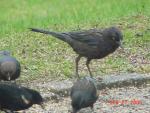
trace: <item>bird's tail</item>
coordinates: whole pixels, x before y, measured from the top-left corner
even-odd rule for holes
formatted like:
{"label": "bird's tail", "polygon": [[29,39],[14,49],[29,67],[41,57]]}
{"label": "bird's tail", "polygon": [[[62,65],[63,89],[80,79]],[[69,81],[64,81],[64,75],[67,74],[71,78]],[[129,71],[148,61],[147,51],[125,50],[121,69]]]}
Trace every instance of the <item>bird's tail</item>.
{"label": "bird's tail", "polygon": [[53,32],[45,30],[34,28],[29,28],[31,31],[36,32],[42,33],[45,34],[51,35],[61,40],[66,41],[66,34],[62,33]]}

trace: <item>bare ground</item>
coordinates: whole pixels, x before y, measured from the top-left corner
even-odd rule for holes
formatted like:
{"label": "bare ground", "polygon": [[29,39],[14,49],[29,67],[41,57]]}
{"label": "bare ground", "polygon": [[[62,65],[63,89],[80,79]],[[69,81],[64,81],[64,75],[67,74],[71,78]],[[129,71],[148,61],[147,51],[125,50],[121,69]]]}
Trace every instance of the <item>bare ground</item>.
{"label": "bare ground", "polygon": [[[78,113],[149,113],[150,111],[150,85],[147,85],[147,86],[136,88],[138,87],[131,87],[112,89],[106,89],[99,91],[99,98],[95,104],[94,107],[94,111],[93,111],[89,108],[83,109]],[[71,105],[70,103],[71,101],[69,97],[60,97],[55,100],[50,100],[45,103],[45,109],[41,109],[40,106],[36,105],[33,106],[29,109],[25,111],[28,113],[70,113],[71,109]],[[46,92],[41,92],[41,93],[43,96],[50,95],[50,93]]]}

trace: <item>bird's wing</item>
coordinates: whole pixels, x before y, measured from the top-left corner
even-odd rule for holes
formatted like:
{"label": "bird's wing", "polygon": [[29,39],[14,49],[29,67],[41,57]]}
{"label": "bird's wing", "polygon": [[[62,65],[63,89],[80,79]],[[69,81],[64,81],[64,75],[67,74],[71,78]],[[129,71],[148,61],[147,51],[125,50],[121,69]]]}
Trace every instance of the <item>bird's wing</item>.
{"label": "bird's wing", "polygon": [[78,41],[82,43],[84,43],[92,47],[93,45],[93,47],[98,45],[100,39],[101,41],[102,39],[102,31],[95,29],[91,29],[89,30],[80,31],[74,32],[68,32],[67,35],[69,35],[73,40]]}

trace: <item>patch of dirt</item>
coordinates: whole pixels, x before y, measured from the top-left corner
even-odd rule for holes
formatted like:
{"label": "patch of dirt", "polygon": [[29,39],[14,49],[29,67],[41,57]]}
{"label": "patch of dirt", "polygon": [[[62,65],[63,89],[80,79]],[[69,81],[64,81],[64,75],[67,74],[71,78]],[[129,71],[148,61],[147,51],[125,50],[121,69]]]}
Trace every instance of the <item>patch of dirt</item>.
{"label": "patch of dirt", "polygon": [[[106,89],[99,91],[99,98],[95,104],[94,107],[94,111],[93,111],[89,108],[82,109],[79,113],[136,113],[149,113],[150,109],[150,85],[145,86],[147,87],[138,87],[140,88],[135,87],[131,87],[112,89]],[[57,98],[47,100],[44,105],[45,105],[45,109],[43,109],[39,106],[38,105],[34,105],[30,108],[24,112],[28,113],[70,113],[71,109],[71,102],[70,97],[61,97],[53,96]],[[42,90],[40,91],[43,97],[47,97],[52,94],[52,93],[47,90],[46,88],[46,86],[42,92]]]}

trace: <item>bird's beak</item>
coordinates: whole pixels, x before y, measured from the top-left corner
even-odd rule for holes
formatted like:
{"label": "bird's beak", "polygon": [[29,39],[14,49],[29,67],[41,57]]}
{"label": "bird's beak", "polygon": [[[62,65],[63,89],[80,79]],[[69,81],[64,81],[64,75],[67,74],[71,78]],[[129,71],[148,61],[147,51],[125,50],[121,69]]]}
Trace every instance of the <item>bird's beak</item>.
{"label": "bird's beak", "polygon": [[38,105],[40,105],[42,109],[45,109],[44,102],[42,102]]}
{"label": "bird's beak", "polygon": [[8,73],[7,76],[7,80],[10,81],[11,80],[10,73]]}
{"label": "bird's beak", "polygon": [[117,44],[118,44],[120,48],[124,49],[122,42],[123,41],[118,41]]}

